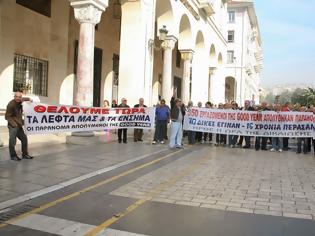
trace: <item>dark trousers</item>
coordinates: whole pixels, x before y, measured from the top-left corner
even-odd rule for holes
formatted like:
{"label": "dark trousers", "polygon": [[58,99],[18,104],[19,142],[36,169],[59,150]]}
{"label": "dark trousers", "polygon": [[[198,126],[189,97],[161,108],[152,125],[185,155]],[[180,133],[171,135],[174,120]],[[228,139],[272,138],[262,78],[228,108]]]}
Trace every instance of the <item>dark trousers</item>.
{"label": "dark trousers", "polygon": [[250,147],[251,146],[251,142],[249,141],[251,141],[251,137],[249,136],[244,136],[245,141],[245,145],[246,147]]}
{"label": "dark trousers", "polygon": [[266,137],[256,137],[255,144],[255,149],[258,150],[261,148],[262,150],[266,150],[267,148],[267,142],[268,138]]}
{"label": "dark trousers", "polygon": [[312,148],[312,142],[314,141],[313,138],[308,138],[307,140],[308,152],[311,152]]}
{"label": "dark trousers", "polygon": [[216,134],[216,144],[224,144],[224,146],[227,142],[227,135],[223,134]]}
{"label": "dark trousers", "polygon": [[127,129],[118,129],[118,141],[121,142],[122,140],[122,133],[123,135],[123,142],[127,142]]}
{"label": "dark trousers", "polygon": [[195,137],[195,138],[197,142],[201,142],[202,140],[203,133],[201,132],[196,132]]}
{"label": "dark trousers", "polygon": [[27,136],[26,136],[22,127],[10,127],[10,126],[8,127],[9,131],[9,150],[11,158],[17,155],[15,150],[16,142],[16,138],[17,138],[21,141],[22,147],[22,154],[24,155],[28,155],[28,141]]}
{"label": "dark trousers", "polygon": [[164,140],[164,139],[167,135],[167,121],[156,121],[156,127],[154,137],[154,141],[158,141],[160,142]]}
{"label": "dark trousers", "polygon": [[204,135],[204,139],[205,143],[207,141],[212,141],[212,133],[205,133],[202,135]]}
{"label": "dark trousers", "polygon": [[288,150],[289,148],[289,138],[283,138],[283,150]]}
{"label": "dark trousers", "polygon": [[195,144],[195,133],[197,132],[193,131],[188,131],[188,143],[191,144]]}
{"label": "dark trousers", "polygon": [[298,148],[297,152],[300,153],[302,152],[302,142],[303,144],[303,153],[306,154],[307,154],[308,150],[308,139],[306,138],[298,138],[297,141],[297,150]]}
{"label": "dark trousers", "polygon": [[238,144],[240,146],[242,146],[243,142],[244,136],[240,136]]}
{"label": "dark trousers", "polygon": [[134,129],[134,141],[142,141],[143,131],[143,129]]}

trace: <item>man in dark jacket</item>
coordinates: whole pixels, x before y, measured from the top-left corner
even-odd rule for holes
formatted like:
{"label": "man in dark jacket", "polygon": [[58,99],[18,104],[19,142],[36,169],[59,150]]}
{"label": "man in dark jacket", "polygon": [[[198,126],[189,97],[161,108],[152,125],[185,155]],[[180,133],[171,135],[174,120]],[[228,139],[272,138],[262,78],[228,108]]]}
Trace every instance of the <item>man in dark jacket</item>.
{"label": "man in dark jacket", "polygon": [[182,142],[183,130],[182,124],[185,114],[185,105],[184,107],[180,98],[175,99],[176,90],[174,90],[174,93],[172,98],[171,99],[171,119],[172,123],[171,124],[171,131],[170,142],[169,144],[170,148],[182,148]]}
{"label": "man in dark jacket", "polygon": [[[123,143],[125,143],[126,145],[127,141],[127,129],[125,128],[119,128],[118,131],[118,141],[120,144],[123,139]],[[129,105],[127,105],[127,101],[124,97],[121,101],[121,104],[117,107],[128,108],[129,108]],[[123,133],[123,137],[122,139],[122,135]]]}
{"label": "man in dark jacket", "polygon": [[[134,129],[134,142],[140,141],[140,142],[144,141],[142,139],[143,133],[143,129]],[[142,107],[146,107],[148,106],[144,105],[144,99],[142,98],[139,99],[139,104],[137,104],[133,107],[137,108]]]}
{"label": "man in dark jacket", "polygon": [[22,93],[18,92],[16,92],[14,96],[14,99],[8,103],[5,115],[5,119],[8,121],[9,137],[9,149],[11,160],[18,161],[22,160],[21,159],[17,154],[15,150],[16,142],[16,138],[17,138],[21,141],[22,147],[22,158],[25,159],[33,159],[33,157],[28,154],[28,141],[27,137],[24,132],[23,128],[24,122],[22,116],[23,111],[22,106],[23,99],[22,98]]}

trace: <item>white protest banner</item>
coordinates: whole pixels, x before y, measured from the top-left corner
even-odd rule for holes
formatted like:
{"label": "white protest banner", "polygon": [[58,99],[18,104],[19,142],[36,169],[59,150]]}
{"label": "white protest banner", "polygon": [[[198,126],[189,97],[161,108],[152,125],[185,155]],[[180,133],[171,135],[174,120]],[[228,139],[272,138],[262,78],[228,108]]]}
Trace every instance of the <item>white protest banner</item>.
{"label": "white protest banner", "polygon": [[315,137],[315,117],[313,113],[305,112],[279,112],[267,111],[259,112],[235,110],[225,110],[201,108],[190,108],[187,112],[184,121],[184,129],[186,130],[233,135],[276,137]]}
{"label": "white protest banner", "polygon": [[129,128],[152,129],[154,128],[155,116],[155,108],[124,108],[120,107],[116,108],[83,107],[75,106],[54,106],[45,104],[29,103],[24,103],[23,105],[25,120],[25,129],[27,134],[39,134],[64,132],[87,131],[94,131],[108,129]]}

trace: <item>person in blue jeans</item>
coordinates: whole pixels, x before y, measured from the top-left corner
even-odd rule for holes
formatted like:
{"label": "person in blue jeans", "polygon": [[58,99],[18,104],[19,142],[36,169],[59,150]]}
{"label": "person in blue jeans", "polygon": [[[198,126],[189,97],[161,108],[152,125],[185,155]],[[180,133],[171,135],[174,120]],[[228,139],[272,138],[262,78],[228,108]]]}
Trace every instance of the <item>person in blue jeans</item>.
{"label": "person in blue jeans", "polygon": [[183,148],[182,144],[183,128],[182,122],[183,122],[185,114],[185,105],[184,107],[180,98],[175,99],[176,90],[174,90],[174,93],[172,98],[171,99],[171,112],[170,112],[172,124],[171,122],[171,131],[170,140],[169,144],[170,148]]}
{"label": "person in blue jeans", "polygon": [[156,108],[155,114],[156,116],[156,127],[154,137],[154,142],[153,140],[152,144],[157,144],[155,143],[159,142],[162,144],[164,144],[164,138],[166,137],[167,133],[167,124],[169,123],[170,119],[170,112],[169,107],[165,105],[165,101],[163,98],[160,102],[160,103]]}

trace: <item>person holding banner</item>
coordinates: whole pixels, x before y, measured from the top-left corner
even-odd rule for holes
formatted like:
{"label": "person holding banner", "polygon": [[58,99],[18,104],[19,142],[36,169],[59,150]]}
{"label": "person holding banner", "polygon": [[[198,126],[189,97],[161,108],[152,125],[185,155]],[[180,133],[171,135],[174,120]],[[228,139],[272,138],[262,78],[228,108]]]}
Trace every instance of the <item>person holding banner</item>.
{"label": "person holding banner", "polygon": [[[188,144],[190,145],[194,145],[195,143],[195,138],[196,132],[194,131],[188,131]],[[191,100],[189,103],[188,101],[188,105],[187,107],[188,109],[193,107],[193,103]]]}
{"label": "person holding banner", "polygon": [[[127,128],[121,128],[119,129],[118,130],[118,141],[120,144],[123,139],[123,143],[125,143],[126,145],[127,141]],[[117,107],[128,108],[129,108],[129,105],[127,105],[127,101],[124,97],[121,101],[121,104]],[[123,138],[122,136],[123,134]]]}
{"label": "person holding banner", "polygon": [[[265,150],[266,152],[267,148],[267,142],[268,138],[266,137],[256,137],[255,144],[255,150],[258,151],[261,149],[261,150]],[[261,105],[262,106],[258,108],[258,111],[268,111],[271,109],[268,109],[268,103],[266,102],[262,102]]]}
{"label": "person holding banner", "polygon": [[[143,129],[136,129],[135,127],[134,132],[134,142],[138,142],[137,141],[143,142],[142,138],[143,134]],[[146,107],[148,106],[144,105],[144,99],[142,98],[139,99],[139,104],[137,104],[133,107],[137,108],[142,107]]]}
{"label": "person holding banner", "polygon": [[[245,146],[242,147],[245,149],[250,149],[251,145],[251,137],[249,136],[244,136],[245,142]],[[255,110],[251,105],[251,104],[249,100],[246,100],[245,103],[244,109],[242,110],[249,111],[255,111]]]}
{"label": "person holding banner", "polygon": [[[199,131],[196,131],[195,138],[195,140],[199,143],[204,143],[203,138],[203,133]],[[197,108],[202,108],[202,102],[198,102],[197,106],[199,107]]]}
{"label": "person holding banner", "polygon": [[22,98],[22,93],[20,92],[16,92],[14,96],[14,99],[9,102],[6,109],[5,118],[8,122],[9,136],[9,148],[10,156],[11,160],[16,161],[21,161],[21,159],[17,154],[15,150],[16,142],[16,138],[17,138],[21,141],[22,149],[22,158],[25,159],[33,159],[33,157],[29,155],[28,150],[28,140],[26,135],[25,135],[23,127],[24,123],[22,116],[23,111],[22,102],[25,101],[32,101],[28,98]]}
{"label": "person holding banner", "polygon": [[[301,137],[300,137],[298,138],[297,139],[297,154],[301,154],[302,150],[302,142],[303,144],[303,152],[304,154],[308,154],[309,150],[309,146],[308,148],[309,142],[308,143],[309,138]],[[307,111],[305,106],[301,106],[299,110],[301,112],[305,112]]]}
{"label": "person holding banner", "polygon": [[170,148],[183,148],[182,144],[183,128],[183,122],[185,114],[185,108],[182,103],[181,99],[177,98],[175,100],[176,90],[177,89],[174,89],[174,93],[170,103],[171,103],[171,121],[172,119],[171,128],[171,133],[170,140],[169,144]]}
{"label": "person holding banner", "polygon": [[[272,149],[269,151],[274,152],[276,151],[283,152],[283,138],[279,137],[273,137],[272,140]],[[277,113],[281,112],[281,106],[280,104],[276,104],[274,107],[274,111],[279,112]]]}

